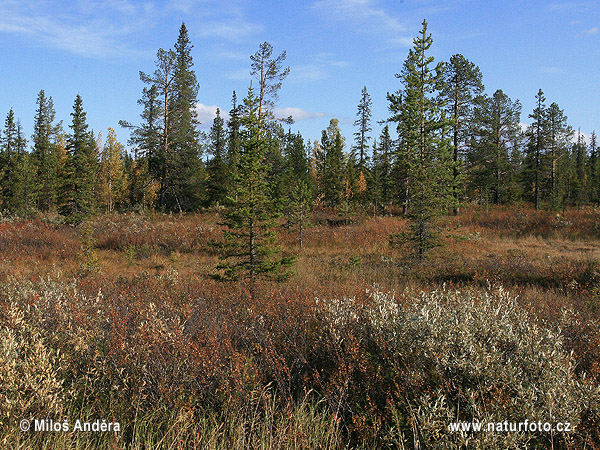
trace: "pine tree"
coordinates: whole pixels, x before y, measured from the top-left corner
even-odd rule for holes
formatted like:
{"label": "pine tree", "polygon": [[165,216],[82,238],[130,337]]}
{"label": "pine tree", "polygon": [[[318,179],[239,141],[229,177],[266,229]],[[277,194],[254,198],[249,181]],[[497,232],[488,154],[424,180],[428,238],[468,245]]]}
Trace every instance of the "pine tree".
{"label": "pine tree", "polygon": [[454,164],[452,185],[455,202],[454,215],[459,213],[458,205],[460,198],[462,179],[462,164],[464,156],[464,151],[467,145],[468,135],[468,122],[477,98],[482,94],[484,87],[482,81],[482,75],[478,67],[459,53],[451,57],[444,73],[444,85],[441,93],[446,102],[446,107],[451,121],[453,160]]}
{"label": "pine tree", "polygon": [[545,130],[543,134],[546,138],[546,142],[547,150],[544,156],[543,165],[545,170],[541,171],[544,179],[540,179],[540,191],[543,193],[542,198],[546,197],[549,198],[551,208],[556,209],[561,208],[564,204],[566,193],[566,181],[568,170],[569,161],[568,148],[573,135],[573,130],[567,123],[567,118],[556,103],[552,103],[546,110]]}
{"label": "pine tree", "polygon": [[72,132],[67,141],[67,156],[63,176],[63,181],[60,198],[60,212],[74,222],[78,222],[93,212],[96,205],[94,194],[94,182],[97,162],[96,155],[96,145],[93,133],[88,130],[88,126],[81,96],[77,94],[73,108],[71,128]]}
{"label": "pine tree", "polygon": [[[152,76],[140,71],[140,79],[151,87],[146,91],[147,95],[148,107],[152,108],[156,105],[158,109],[156,113],[161,119],[157,119],[159,132],[160,144],[148,154],[150,175],[159,182],[157,206],[164,210],[172,206],[167,196],[173,189],[173,183],[172,176],[174,169],[171,140],[172,123],[170,106],[172,105],[174,72],[175,68],[175,53],[171,50],[166,51],[162,48],[157,51],[156,69]],[[146,131],[154,130],[150,126],[150,119],[153,115],[149,109],[147,122],[149,126]],[[151,100],[156,98],[160,99],[156,104]],[[146,137],[151,140],[152,135]]]}
{"label": "pine tree", "polygon": [[284,68],[283,64],[286,58],[286,52],[284,51],[276,58],[272,59],[273,46],[267,42],[263,42],[259,47],[258,51],[250,57],[252,61],[251,66],[251,75],[258,81],[259,89],[257,117],[258,115],[258,137],[260,142],[265,123],[273,118],[272,108],[278,99],[278,92],[281,87],[282,81],[286,78],[290,71],[289,67]]}
{"label": "pine tree", "polygon": [[479,98],[474,109],[471,130],[472,137],[469,144],[470,148],[467,157],[467,163],[470,176],[470,191],[479,197],[480,201],[491,202],[495,204],[504,203],[511,200],[512,191],[511,186],[515,182],[510,161],[512,152],[517,145],[518,141],[521,104],[517,101],[513,101],[501,90],[497,90],[492,97],[483,96]]}
{"label": "pine tree", "polygon": [[[154,192],[158,190],[156,204],[159,209],[170,211],[191,211],[199,206],[202,199],[202,187],[205,175],[201,160],[201,147],[196,108],[199,87],[193,67],[192,48],[186,26],[182,23],[174,50],[159,49],[157,53],[156,68],[152,76],[140,71],[140,80],[147,85],[139,102],[144,108],[142,115],[142,126],[136,127],[122,120],[121,125],[133,129],[130,143],[134,144],[139,151],[135,158],[135,169],[132,173],[131,191],[132,201],[146,203],[154,196]],[[153,179],[159,185],[156,189],[153,184]]]}
{"label": "pine tree", "polygon": [[358,160],[357,165],[358,171],[364,172],[366,169],[368,143],[370,139],[369,132],[373,130],[370,128],[371,114],[371,98],[367,90],[366,86],[364,86],[361,92],[361,99],[357,108],[357,118],[353,125],[359,127],[358,131],[354,133],[355,139],[355,144],[353,148],[353,154],[358,153]]}
{"label": "pine tree", "polygon": [[[449,145],[445,137],[449,122],[445,115],[444,104],[437,95],[442,85],[444,67],[442,63],[437,64],[433,72],[429,66],[435,61],[433,57],[426,55],[433,42],[427,31],[427,22],[424,21],[420,36],[414,39],[414,47],[410,51],[399,77],[404,85],[404,92],[402,106],[404,110],[400,116],[393,117],[403,121],[400,130],[410,151],[407,155],[410,178],[411,201],[408,213],[412,223],[410,236],[404,236],[413,242],[419,259],[423,259],[427,249],[435,245],[436,236],[432,229],[434,217],[444,212],[452,203],[452,162]],[[396,111],[396,105],[392,105],[391,110]]]}

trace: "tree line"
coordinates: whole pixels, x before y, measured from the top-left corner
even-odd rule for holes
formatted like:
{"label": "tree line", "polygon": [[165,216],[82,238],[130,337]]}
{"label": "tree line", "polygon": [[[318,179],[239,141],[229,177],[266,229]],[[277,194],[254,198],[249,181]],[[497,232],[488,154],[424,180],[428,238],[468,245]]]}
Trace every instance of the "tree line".
{"label": "tree line", "polygon": [[[33,134],[29,143],[11,108],[1,134],[0,208],[7,214],[22,215],[55,210],[73,222],[102,211],[153,209],[168,212],[188,212],[217,205],[229,207],[244,195],[240,187],[245,178],[252,177],[272,214],[285,215],[291,225],[303,224],[313,207],[330,208],[345,218],[358,209],[375,214],[404,213],[413,218],[415,235],[427,236],[430,219],[441,212],[458,212],[465,202],[492,203],[531,202],[536,209],[597,204],[600,200],[600,163],[595,132],[588,143],[569,125],[564,111],[554,102],[549,104],[541,90],[536,94],[536,107],[529,115],[531,125],[521,126],[521,104],[500,90],[485,95],[481,70],[459,53],[444,62],[435,63],[429,52],[432,42],[425,23],[397,77],[401,87],[387,95],[389,116],[380,121],[384,126],[378,137],[372,134],[371,98],[365,86],[360,94],[352,143],[347,142],[334,118],[318,140],[311,141],[287,128],[293,118],[275,118],[272,109],[281,85],[290,68],[284,68],[285,52],[274,59],[271,45],[265,42],[251,58],[253,80],[246,96],[241,102],[234,91],[227,120],[219,109],[208,133],[201,133],[195,108],[199,91],[187,28],[182,24],[173,50],[158,49],[154,73],[139,72],[144,86],[139,103],[142,110],[140,123],[119,122],[131,131],[128,151],[118,142],[114,130],[110,128],[105,143],[89,129],[81,95],[76,96],[67,132],[56,118],[52,99],[43,90],[38,94]],[[253,147],[258,154],[253,162],[246,160]]]}

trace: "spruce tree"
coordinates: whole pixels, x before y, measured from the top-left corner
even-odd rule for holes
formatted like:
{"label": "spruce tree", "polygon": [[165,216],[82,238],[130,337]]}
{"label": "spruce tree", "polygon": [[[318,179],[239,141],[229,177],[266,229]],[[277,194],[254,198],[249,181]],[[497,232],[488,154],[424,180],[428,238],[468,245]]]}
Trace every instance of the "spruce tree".
{"label": "spruce tree", "polygon": [[15,212],[21,216],[28,216],[34,213],[36,204],[36,195],[35,188],[36,184],[35,175],[35,168],[31,159],[31,155],[27,150],[27,141],[24,135],[21,123],[17,119],[17,148],[16,175],[14,191],[15,195],[13,204]]}
{"label": "spruce tree", "polygon": [[[161,209],[167,211],[192,211],[200,205],[204,175],[201,159],[201,147],[196,108],[199,87],[193,67],[192,48],[186,26],[182,23],[174,50],[159,49],[157,53],[156,68],[152,76],[140,71],[140,80],[149,86],[143,89],[143,95],[139,102],[144,108],[142,115],[142,126],[135,127],[126,122],[121,122],[122,126],[134,128],[130,142],[136,145],[140,152],[136,172],[140,174],[132,179],[133,195],[139,202],[143,198],[152,196],[154,190],[158,191],[156,205]],[[158,186],[156,190],[146,179],[155,179]]]}
{"label": "spruce tree", "polygon": [[369,132],[373,130],[370,126],[371,116],[371,98],[367,90],[366,86],[364,86],[361,92],[361,98],[357,108],[357,118],[353,124],[359,128],[354,134],[355,138],[355,144],[353,148],[353,155],[358,152],[357,170],[364,172],[366,169],[368,143],[370,139]]}
{"label": "spruce tree", "polygon": [[389,132],[389,125],[386,125],[383,129],[380,136],[379,141],[374,143],[373,148],[373,155],[371,172],[372,178],[371,198],[375,205],[376,210],[380,210],[383,214],[390,208],[394,192],[394,183],[392,174],[393,156],[393,142]]}
{"label": "spruce tree", "polygon": [[58,158],[56,153],[57,137],[61,129],[61,124],[54,124],[55,114],[52,97],[46,97],[44,90],[40,90],[37,100],[38,108],[36,112],[34,124],[34,133],[32,137],[33,148],[32,157],[32,163],[34,167],[36,180],[35,193],[37,204],[37,208],[42,211],[48,211],[55,208],[58,200],[57,198],[59,186],[58,169]]}
{"label": "spruce tree", "polygon": [[230,189],[231,182],[227,168],[226,155],[226,146],[227,140],[226,131],[224,127],[224,121],[220,114],[220,109],[217,108],[216,115],[209,133],[210,141],[210,150],[212,154],[212,158],[207,164],[207,192],[208,204],[213,205],[217,204],[223,206]]}
{"label": "spruce tree", "polygon": [[136,126],[124,121],[118,122],[121,126],[132,130],[128,144],[133,147],[133,157],[128,166],[128,201],[131,206],[144,208],[155,204],[158,187],[158,181],[162,172],[163,155],[161,125],[161,105],[157,85],[153,84],[143,88],[142,97],[137,103],[143,107],[141,115],[142,121],[141,125]]}
{"label": "spruce tree", "polygon": [[187,29],[184,23],[181,24],[177,41],[174,47],[173,94],[170,107],[171,113],[170,118],[172,131],[169,146],[169,152],[172,157],[171,190],[168,195],[169,200],[166,206],[170,210],[191,211],[199,207],[202,199],[202,185],[204,177],[201,156],[200,134],[197,128],[199,124],[197,117],[196,106],[199,87],[194,69],[193,59],[191,53],[192,48]]}
{"label": "spruce tree", "polygon": [[311,202],[312,196],[309,181],[301,178],[296,180],[292,186],[292,191],[290,196],[289,215],[290,218],[289,225],[295,226],[298,232],[298,239],[299,247],[302,249],[304,245],[304,232],[307,226],[310,222]]}
{"label": "spruce tree", "polygon": [[285,139],[284,155],[288,182],[295,180],[301,180],[309,184],[309,161],[306,147],[302,136],[300,132],[293,134],[289,131]]}
{"label": "spruce tree", "polygon": [[318,179],[319,193],[322,195],[325,205],[333,208],[340,204],[342,199],[342,194],[346,178],[346,159],[344,151],[345,142],[338,125],[339,123],[338,119],[331,119],[328,128],[322,131],[322,135],[320,145],[318,149],[318,171],[317,175]]}
{"label": "spruce tree", "polygon": [[[404,134],[403,138],[410,150],[406,156],[410,177],[411,202],[408,212],[412,222],[410,235],[404,237],[413,242],[418,259],[423,259],[428,248],[435,245],[436,235],[433,231],[433,219],[444,212],[452,203],[452,162],[449,144],[445,137],[450,121],[445,117],[444,103],[439,96],[439,91],[442,85],[444,67],[442,63],[437,64],[434,70],[430,68],[435,59],[427,54],[433,42],[431,36],[427,34],[427,22],[424,20],[420,36],[414,39],[414,47],[410,51],[399,77],[404,85],[401,115],[393,117],[403,121],[399,131]],[[391,111],[397,111],[396,105],[392,105]]]}
{"label": "spruce tree", "polygon": [[289,275],[287,269],[295,259],[281,256],[281,248],[277,245],[275,227],[277,214],[273,200],[269,196],[268,176],[270,169],[268,147],[271,142],[265,130],[275,129],[272,111],[282,81],[289,72],[289,68],[282,69],[285,52],[275,59],[271,59],[272,47],[266,41],[252,57],[252,75],[258,78],[260,96],[255,95],[251,83],[241,111],[240,153],[231,194],[228,199],[229,204],[224,215],[225,241],[222,245],[221,262],[217,268],[219,272],[216,277],[222,279],[248,279],[251,296],[254,297],[256,292],[255,286],[258,277],[281,278]]}
{"label": "spruce tree", "polygon": [[527,130],[528,142],[526,150],[525,171],[527,187],[531,189],[533,202],[536,210],[540,209],[540,197],[541,185],[546,167],[544,158],[547,146],[547,108],[545,105],[545,98],[541,88],[536,96],[536,107],[533,112],[528,116],[534,120]]}
{"label": "spruce tree", "polygon": [[600,201],[600,158],[596,133],[592,131],[590,139],[589,149],[590,155],[588,162],[588,193],[590,201],[596,204]]}
{"label": "spruce tree", "polygon": [[[173,205],[169,196],[173,191],[173,184],[174,158],[172,153],[171,134],[173,127],[170,108],[172,104],[175,63],[175,53],[171,50],[166,51],[162,48],[157,51],[156,69],[152,75],[148,75],[140,71],[140,79],[149,86],[146,99],[149,108],[157,108],[158,136],[160,140],[160,144],[148,154],[148,162],[150,174],[159,184],[157,196],[157,207],[166,211]],[[148,111],[146,123],[150,125],[150,120],[154,113],[154,109],[152,114]],[[150,126],[145,131],[151,131]],[[148,135],[149,140],[153,135]],[[153,102],[157,98],[159,102]]]}
{"label": "spruce tree", "polygon": [[572,172],[571,201],[573,206],[581,207],[584,203],[586,199],[585,191],[586,181],[586,173],[585,168],[587,161],[587,152],[584,140],[580,132],[578,134],[577,142],[572,146],[571,153],[571,157],[573,168]]}
{"label": "spruce tree", "polygon": [[[408,213],[412,191],[411,188],[411,182],[410,161],[416,151],[416,147],[418,139],[416,135],[418,128],[414,118],[416,118],[409,108],[404,107],[409,95],[413,95],[409,92],[403,92],[401,89],[392,94],[388,93],[387,98],[389,102],[388,108],[392,115],[387,122],[395,122],[398,135],[398,141],[395,147],[392,160],[391,174],[395,188],[396,199],[396,203],[402,205],[402,215]],[[396,78],[400,78],[401,74],[396,74]]]}
{"label": "spruce tree", "polygon": [[287,217],[287,228],[296,227],[299,234],[299,245],[302,249],[304,240],[304,230],[309,222],[310,210],[312,195],[311,182],[309,174],[309,164],[307,151],[302,137],[300,133],[294,134],[289,131],[285,139],[285,165],[284,184],[286,204],[285,205],[285,213]]}
{"label": "spruce tree", "polygon": [[286,176],[286,163],[283,153],[283,149],[285,138],[285,132],[282,125],[273,119],[265,128],[263,125],[263,150],[265,158],[269,161],[269,169],[267,173],[268,195],[274,201],[273,205],[278,212],[282,212],[285,202],[285,197],[287,193],[285,188]]}
{"label": "spruce tree", "polygon": [[2,205],[2,210],[9,213],[14,213],[13,203],[15,194],[14,189],[15,181],[17,174],[17,149],[18,145],[17,136],[17,127],[13,109],[11,108],[5,120],[5,124],[1,139],[1,169],[0,190]]}
{"label": "spruce tree", "polygon": [[1,143],[0,160],[2,168],[0,182],[1,209],[8,214],[19,216],[26,216],[32,213],[35,207],[34,186],[34,176],[29,154],[27,150],[27,143],[19,120],[15,121],[14,113],[11,108],[5,121],[5,128],[2,134]]}
{"label": "spruce tree", "polygon": [[241,123],[241,105],[238,105],[236,92],[233,90],[232,97],[232,108],[229,113],[230,120],[229,118],[227,125],[227,155],[226,159],[230,176],[233,176],[239,164],[239,158],[241,151],[240,131]]}
{"label": "spruce tree", "polygon": [[251,86],[244,101],[244,109],[241,121],[243,126],[241,133],[242,149],[238,169],[235,173],[234,186],[229,199],[229,205],[224,214],[225,241],[221,246],[221,262],[217,267],[218,272],[214,277],[224,280],[235,280],[244,279],[249,282],[251,295],[255,296],[255,283],[259,277],[280,278],[288,275],[287,269],[294,259],[279,256],[282,250],[276,244],[274,207],[267,194],[268,190],[266,175],[268,171],[268,162],[261,151],[264,147],[260,131],[264,124],[259,121],[259,102]]}
{"label": "spruce tree", "polygon": [[73,108],[71,128],[72,132],[68,137],[66,150],[67,156],[63,176],[60,200],[60,212],[72,222],[79,222],[94,211],[96,206],[96,200],[94,194],[94,184],[97,161],[96,156],[96,145],[93,133],[88,130],[88,126],[81,96],[77,94]]}

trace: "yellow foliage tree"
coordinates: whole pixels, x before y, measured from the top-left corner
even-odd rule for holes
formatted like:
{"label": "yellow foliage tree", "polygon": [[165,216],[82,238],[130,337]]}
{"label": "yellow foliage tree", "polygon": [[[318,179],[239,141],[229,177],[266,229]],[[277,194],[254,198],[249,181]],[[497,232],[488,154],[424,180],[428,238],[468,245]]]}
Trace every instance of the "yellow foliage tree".
{"label": "yellow foliage tree", "polygon": [[114,128],[109,128],[107,140],[102,150],[100,162],[99,190],[100,202],[108,212],[112,212],[116,204],[122,202],[125,196],[125,188],[127,184],[126,176],[124,168],[123,145],[118,142]]}

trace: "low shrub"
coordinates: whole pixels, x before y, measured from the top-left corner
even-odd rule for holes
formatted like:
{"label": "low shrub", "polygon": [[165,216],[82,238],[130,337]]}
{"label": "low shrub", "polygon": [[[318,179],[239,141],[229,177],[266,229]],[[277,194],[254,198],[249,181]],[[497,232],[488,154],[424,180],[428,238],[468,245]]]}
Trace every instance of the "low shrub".
{"label": "low shrub", "polygon": [[[362,353],[377,359],[375,372],[357,377],[351,381],[358,385],[356,394],[361,391],[368,395],[375,382],[388,393],[377,409],[387,408],[386,420],[390,421],[398,439],[407,448],[491,448],[581,448],[592,445],[595,431],[600,425],[600,393],[598,385],[575,373],[576,361],[569,349],[565,347],[561,329],[539,321],[525,312],[511,295],[498,288],[493,290],[464,292],[438,290],[417,295],[405,292],[397,300],[393,295],[374,291],[369,292],[369,298],[361,301],[354,298],[321,302],[327,318],[331,335],[341,348],[359,344],[363,349]],[[569,422],[575,431],[571,433],[450,433],[449,422],[520,423],[526,419],[532,422]],[[565,321],[573,321],[572,312],[564,311]]]}

